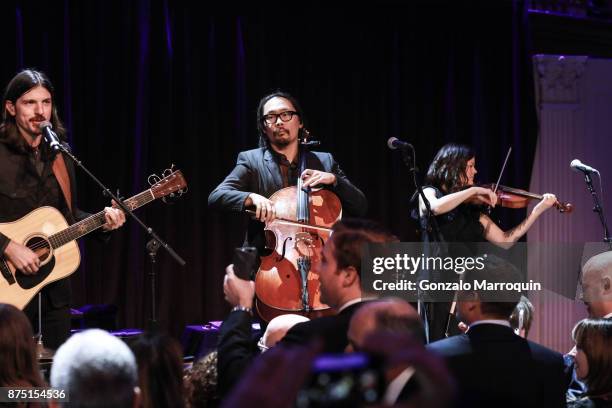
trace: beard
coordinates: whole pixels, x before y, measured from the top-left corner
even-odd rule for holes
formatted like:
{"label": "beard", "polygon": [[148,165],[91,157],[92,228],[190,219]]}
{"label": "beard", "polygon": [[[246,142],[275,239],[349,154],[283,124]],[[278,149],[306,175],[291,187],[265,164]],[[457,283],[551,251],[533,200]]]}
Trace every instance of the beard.
{"label": "beard", "polygon": [[288,146],[290,143],[291,142],[287,139],[274,139],[269,142],[276,147],[282,148]]}
{"label": "beard", "polygon": [[274,146],[279,148],[283,148],[291,144],[291,138],[288,130],[284,129],[283,128],[284,135],[281,135],[281,131],[277,129],[275,129],[273,133],[272,137],[269,138],[270,144]]}

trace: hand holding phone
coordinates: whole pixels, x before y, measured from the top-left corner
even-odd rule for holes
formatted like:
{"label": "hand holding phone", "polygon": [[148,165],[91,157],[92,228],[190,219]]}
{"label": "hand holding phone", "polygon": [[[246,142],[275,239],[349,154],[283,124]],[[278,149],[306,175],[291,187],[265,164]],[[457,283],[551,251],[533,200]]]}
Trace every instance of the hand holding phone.
{"label": "hand holding phone", "polygon": [[239,247],[234,249],[234,254],[232,259],[232,263],[234,266],[234,273],[238,278],[246,280],[254,280],[258,261],[258,250],[254,247]]}

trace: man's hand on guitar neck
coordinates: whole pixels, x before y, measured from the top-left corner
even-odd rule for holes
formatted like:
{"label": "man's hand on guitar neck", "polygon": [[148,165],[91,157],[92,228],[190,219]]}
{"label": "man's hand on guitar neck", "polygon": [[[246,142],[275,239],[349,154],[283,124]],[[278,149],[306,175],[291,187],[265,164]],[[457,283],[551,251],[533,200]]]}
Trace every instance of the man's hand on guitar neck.
{"label": "man's hand on guitar neck", "polygon": [[40,265],[40,260],[34,252],[27,247],[11,240],[5,249],[4,253],[6,257],[11,263],[15,267],[27,275],[35,274],[38,270]]}
{"label": "man's hand on guitar neck", "polygon": [[116,229],[120,227],[124,224],[126,219],[123,211],[118,208],[114,208],[118,205],[112,199],[113,207],[105,207],[105,217],[106,223],[101,227],[105,231],[110,231]]}

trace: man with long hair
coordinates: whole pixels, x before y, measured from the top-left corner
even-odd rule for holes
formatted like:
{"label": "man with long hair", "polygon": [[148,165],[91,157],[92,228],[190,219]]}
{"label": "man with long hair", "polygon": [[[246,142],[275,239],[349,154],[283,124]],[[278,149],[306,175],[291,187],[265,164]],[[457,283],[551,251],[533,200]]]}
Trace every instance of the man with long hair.
{"label": "man with long hair", "polygon": [[303,178],[304,188],[319,186],[329,189],[340,198],[344,212],[354,216],[364,216],[367,204],[364,194],[349,181],[331,154],[322,152],[308,152],[306,158],[307,167],[302,174],[297,174],[300,153],[304,151],[300,147],[300,140],[304,135],[304,114],[297,99],[285,92],[277,91],[265,96],[260,101],[257,113],[257,127],[259,135],[259,148],[239,153],[236,166],[220,185],[211,192],[208,202],[211,207],[236,211],[243,211],[249,207],[255,207],[255,219],[248,225],[247,242],[261,250],[264,246],[263,223],[271,221],[276,217],[275,205],[268,199],[272,194],[284,187],[296,185],[298,177]]}
{"label": "man with long hair", "polygon": [[[77,209],[74,200],[76,193],[74,169],[70,160],[64,158],[63,153],[55,154],[43,140],[41,124],[48,121],[64,144],[66,130],[61,122],[54,100],[54,88],[45,74],[37,70],[27,69],[18,73],[9,83],[4,94],[2,105],[3,109],[0,127],[0,223],[14,222],[41,206],[49,206],[58,209],[70,224],[89,215]],[[69,304],[71,291],[68,279],[62,279],[46,286],[42,291],[42,315],[46,346],[55,349],[68,337],[70,328]],[[32,275],[37,273],[41,262],[37,254],[21,243],[11,240],[10,236],[0,233],[0,254],[23,274]],[[122,211],[107,206],[104,230],[116,229],[124,223],[125,217]],[[24,308],[32,322],[38,312],[38,303],[35,299]]]}

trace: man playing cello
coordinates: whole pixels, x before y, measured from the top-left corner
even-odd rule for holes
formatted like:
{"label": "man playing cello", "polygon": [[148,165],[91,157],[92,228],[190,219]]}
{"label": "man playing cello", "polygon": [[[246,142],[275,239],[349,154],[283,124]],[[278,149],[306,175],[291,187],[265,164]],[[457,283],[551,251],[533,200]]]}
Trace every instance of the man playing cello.
{"label": "man playing cello", "polygon": [[255,207],[255,218],[249,224],[246,240],[247,244],[263,249],[265,242],[263,234],[263,222],[271,222],[276,216],[275,207],[268,197],[283,187],[296,185],[298,176],[302,178],[304,187],[324,186],[336,194],[340,199],[344,211],[352,216],[364,216],[368,204],[363,193],[350,182],[330,153],[307,151],[306,161],[307,167],[301,175],[297,174],[300,149],[299,140],[304,132],[304,115],[299,103],[293,96],[281,91],[277,91],[265,96],[260,100],[257,115],[257,127],[259,135],[259,148],[239,153],[236,166],[220,185],[210,193],[208,201],[210,207],[243,212],[248,207]]}

